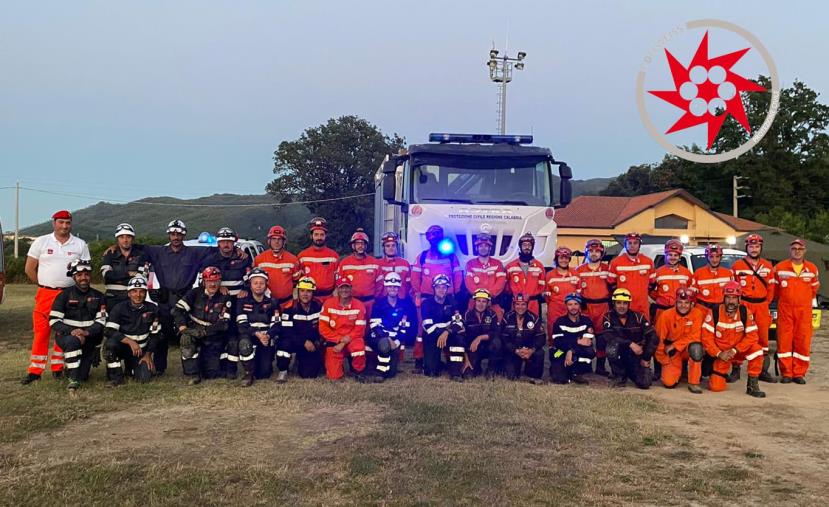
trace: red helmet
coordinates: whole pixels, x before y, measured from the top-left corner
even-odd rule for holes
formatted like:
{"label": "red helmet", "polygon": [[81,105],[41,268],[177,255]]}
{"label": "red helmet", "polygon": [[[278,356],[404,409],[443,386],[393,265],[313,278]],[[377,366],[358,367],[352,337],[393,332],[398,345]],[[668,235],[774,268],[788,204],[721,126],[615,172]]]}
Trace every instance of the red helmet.
{"label": "red helmet", "polygon": [[554,257],[557,258],[562,255],[568,257],[568,258],[572,257],[572,250],[566,247],[558,247],[555,251]]}
{"label": "red helmet", "polygon": [[741,286],[739,282],[735,281],[729,281],[724,285],[723,290],[723,295],[726,296],[737,296],[737,297],[741,296]]}
{"label": "red helmet", "polygon": [[312,232],[316,230],[321,230],[327,233],[327,222],[324,218],[320,217],[314,217],[309,223],[309,230]]}
{"label": "red helmet", "polygon": [[399,241],[399,236],[394,232],[387,232],[382,235],[382,236],[381,240],[382,244],[391,243],[395,243],[396,245]]}
{"label": "red helmet", "polygon": [[523,302],[527,303],[529,302],[529,298],[523,293],[518,293],[513,296],[513,304],[517,302]]}
{"label": "red helmet", "polygon": [[534,249],[535,245],[535,240],[533,235],[529,232],[527,232],[520,237],[518,241],[519,247],[520,249],[520,245],[525,242],[530,242]]}
{"label": "red helmet", "polygon": [[641,242],[642,238],[641,234],[637,232],[631,232],[626,234],[624,239],[626,242],[630,240],[637,240]]}
{"label": "red helmet", "polygon": [[270,228],[267,236],[269,240],[270,239],[275,238],[279,238],[286,239],[286,232],[284,228],[279,225],[275,225]]}
{"label": "red helmet", "polygon": [[675,252],[681,254],[684,248],[680,240],[672,239],[667,241],[664,247],[664,253],[667,254],[670,252]]}
{"label": "red helmet", "polygon": [[493,244],[493,240],[492,236],[488,233],[483,232],[485,233],[478,234],[475,239],[474,244],[476,246],[483,243],[488,243],[491,247]]}
{"label": "red helmet", "polygon": [[585,249],[585,256],[589,252],[595,250],[601,251],[603,253],[605,252],[605,248],[601,241],[597,239],[591,239],[586,242]]}
{"label": "red helmet", "polygon": [[339,277],[336,281],[336,288],[339,288],[343,286],[347,286],[351,287],[352,285],[352,280],[350,276],[348,275],[347,275]]}
{"label": "red helmet", "polygon": [[763,237],[758,234],[749,234],[745,239],[745,244],[746,246],[751,245],[756,245],[758,244],[762,246],[764,242]]}
{"label": "red helmet", "polygon": [[220,281],[222,278],[221,272],[217,267],[209,266],[202,271],[201,275],[202,281]]}
{"label": "red helmet", "polygon": [[723,254],[722,248],[720,245],[713,243],[715,244],[708,244],[705,249],[705,256],[708,257],[713,253],[717,253],[721,255]]}
{"label": "red helmet", "polygon": [[694,291],[689,288],[683,287],[679,287],[676,291],[676,300],[687,300],[692,301],[695,299],[695,295]]}
{"label": "red helmet", "polygon": [[369,237],[362,228],[358,228],[352,235],[349,243],[352,244],[358,241],[362,241],[368,244],[369,242]]}

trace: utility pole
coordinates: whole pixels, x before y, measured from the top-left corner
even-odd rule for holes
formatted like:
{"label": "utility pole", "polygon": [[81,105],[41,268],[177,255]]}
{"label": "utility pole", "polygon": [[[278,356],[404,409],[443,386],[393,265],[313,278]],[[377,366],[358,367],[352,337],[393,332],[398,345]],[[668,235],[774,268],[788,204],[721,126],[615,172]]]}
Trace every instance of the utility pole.
{"label": "utility pole", "polygon": [[738,216],[738,198],[751,197],[747,194],[739,194],[739,190],[749,189],[747,187],[739,185],[739,180],[746,179],[746,177],[742,177],[735,174],[732,178],[732,207],[733,215],[736,219]]}
{"label": "utility pole", "polygon": [[526,52],[519,51],[516,58],[509,57],[506,53],[502,56],[499,56],[499,51],[493,47],[489,54],[490,58],[487,63],[489,69],[491,81],[499,84],[499,101],[498,105],[499,125],[499,134],[506,134],[506,102],[507,96],[506,92],[507,85],[512,79],[512,70],[523,70],[524,66],[523,60],[526,56]]}
{"label": "utility pole", "polygon": [[20,185],[17,181],[16,187],[15,226],[14,251],[14,257],[17,259],[19,256],[19,214],[20,192]]}

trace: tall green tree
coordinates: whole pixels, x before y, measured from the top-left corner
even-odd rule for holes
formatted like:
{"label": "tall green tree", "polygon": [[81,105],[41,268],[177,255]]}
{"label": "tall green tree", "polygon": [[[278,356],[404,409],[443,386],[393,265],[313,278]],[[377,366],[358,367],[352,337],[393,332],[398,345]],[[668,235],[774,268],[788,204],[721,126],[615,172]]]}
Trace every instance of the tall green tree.
{"label": "tall green tree", "polygon": [[386,135],[374,125],[356,116],[345,116],[331,119],[323,125],[306,129],[297,140],[281,142],[274,154],[274,171],[276,178],[265,187],[267,192],[277,197],[281,202],[294,201],[318,201],[330,199],[338,199],[322,202],[312,202],[307,205],[314,215],[326,217],[329,224],[329,244],[340,251],[347,251],[348,241],[355,228],[360,227],[371,233],[373,224],[373,200],[372,196],[346,199],[339,199],[374,192],[374,175],[386,155],[397,152],[405,146],[405,139],[396,134]]}

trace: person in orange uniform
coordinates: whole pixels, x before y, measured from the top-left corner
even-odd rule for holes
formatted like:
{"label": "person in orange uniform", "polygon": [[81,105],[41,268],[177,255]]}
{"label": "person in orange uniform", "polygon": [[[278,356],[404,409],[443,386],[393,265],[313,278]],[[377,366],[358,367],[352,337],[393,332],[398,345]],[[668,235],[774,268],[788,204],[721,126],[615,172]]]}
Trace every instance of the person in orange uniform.
{"label": "person in orange uniform", "polygon": [[774,269],[774,275],[777,282],[776,295],[778,302],[777,331],[777,357],[782,378],[780,383],[789,383],[806,384],[805,377],[809,367],[812,332],[812,301],[816,296],[819,285],[819,274],[816,266],[805,259],[806,245],[802,239],[794,239],[790,245],[790,258],[777,264]]}
{"label": "person in orange uniform", "polygon": [[675,306],[661,312],[655,324],[655,330],[660,341],[655,353],[655,359],[662,365],[661,376],[662,385],[668,388],[674,388],[679,382],[682,372],[683,361],[688,363],[688,390],[695,394],[699,394],[703,392],[699,385],[701,378],[704,350],[701,340],[702,326],[707,310],[693,305],[693,294],[690,288],[678,287],[672,298]]}
{"label": "person in orange uniform", "polygon": [[[603,261],[605,246],[597,239],[592,239],[587,241],[584,252],[585,262],[573,270],[578,277],[578,291],[581,295],[586,306],[586,314],[591,320],[595,329],[601,329],[604,315],[609,310],[610,294],[608,283],[609,264]],[[604,376],[609,375],[606,366],[606,345],[603,335],[598,335],[596,342],[596,374]]]}
{"label": "person in orange uniform", "polygon": [[653,262],[650,258],[640,253],[641,241],[641,234],[633,232],[626,235],[624,241],[625,251],[611,260],[609,267],[609,280],[613,288],[621,288],[626,289],[630,292],[632,299],[630,309],[648,317],[650,316],[648,296],[650,287],[655,281],[655,274]]}
{"label": "person in orange uniform", "polygon": [[385,275],[391,272],[397,273],[401,278],[401,285],[399,289],[398,296],[401,300],[408,297],[411,291],[411,265],[407,260],[399,255],[399,239],[397,234],[393,232],[388,232],[382,235],[381,242],[383,252],[383,256],[376,261],[379,267],[378,275],[375,281],[375,298],[384,297],[384,281]]}
{"label": "person in orange uniform", "polygon": [[706,316],[702,326],[701,340],[707,354],[714,358],[708,385],[710,391],[718,392],[726,390],[729,369],[740,368],[742,361],[748,361],[748,379],[746,393],[754,397],[765,398],[765,393],[759,389],[759,375],[762,369],[762,361],[763,352],[758,342],[758,328],[753,315],[740,303],[741,287],[737,281],[729,281],[723,288],[724,303],[715,306]]}
{"label": "person in orange uniform", "polygon": [[770,361],[769,350],[769,330],[772,320],[769,305],[773,299],[776,285],[771,262],[761,257],[763,245],[763,237],[757,234],[749,234],[745,240],[745,248],[748,255],[736,261],[732,266],[733,277],[740,283],[742,291],[741,301],[754,315],[758,329],[759,343],[763,350],[763,368],[759,377],[760,381],[776,383],[778,379],[769,372]]}
{"label": "person in orange uniform", "polygon": [[344,350],[350,355],[352,373],[358,381],[362,381],[366,364],[365,347],[366,316],[364,303],[352,297],[352,287],[351,282],[346,276],[336,280],[337,287],[336,294],[325,301],[320,312],[319,321],[319,327],[320,335],[325,341],[324,363],[327,377],[333,380],[341,379],[344,375]]}
{"label": "person in orange uniform", "polygon": [[293,300],[293,287],[302,275],[302,271],[298,257],[285,249],[287,238],[285,229],[279,225],[275,225],[269,229],[267,238],[270,249],[262,252],[254,258],[254,267],[258,267],[267,273],[268,287],[273,301],[281,308],[289,307]]}
{"label": "person in orange uniform", "polygon": [[528,311],[540,317],[540,307],[543,292],[545,292],[546,283],[545,268],[533,255],[535,240],[531,233],[526,233],[519,238],[518,246],[519,250],[519,256],[505,266],[507,273],[507,284],[511,295],[523,294],[528,301]]}
{"label": "person in orange uniform", "polygon": [[362,302],[365,307],[367,315],[371,315],[371,310],[374,300],[376,285],[376,281],[379,271],[378,260],[367,253],[369,238],[362,228],[358,228],[350,238],[350,243],[353,253],[340,260],[337,272],[337,278],[347,277],[352,283],[352,297]]}
{"label": "person in orange uniform", "polygon": [[564,299],[570,294],[576,292],[578,285],[578,277],[574,271],[569,266],[572,256],[572,251],[566,247],[558,247],[554,254],[554,259],[555,266],[547,275],[545,283],[545,296],[547,304],[547,325],[548,337],[552,337],[552,331],[553,325],[558,319],[568,313]]}
{"label": "person in orange uniform", "polygon": [[677,290],[681,288],[688,288],[692,286],[693,275],[691,271],[680,263],[684,245],[678,240],[672,239],[665,243],[664,252],[666,263],[655,270],[655,284],[652,289],[650,295],[654,303],[651,308],[651,320],[656,323],[661,313],[674,307]]}
{"label": "person in orange uniform", "polygon": [[706,258],[708,262],[706,266],[696,270],[693,275],[693,286],[696,293],[697,303],[702,305],[710,309],[717,305],[722,304],[723,300],[723,288],[728,282],[733,280],[733,275],[730,269],[725,268],[720,265],[723,253],[721,247],[717,244],[708,244],[705,249]]}
{"label": "person in orange uniform", "polygon": [[[33,340],[27,376],[22,380],[22,384],[27,385],[40,379],[46,367],[51,335],[50,314],[54,301],[64,288],[75,286],[73,278],[66,273],[68,264],[77,260],[91,260],[87,244],[81,239],[71,234],[72,226],[72,214],[65,209],[52,214],[53,233],[36,238],[29,248],[24,269],[27,276],[31,282],[38,285],[33,313]],[[64,361],[64,352],[55,341],[51,355],[51,370],[55,379],[63,377]]]}
{"label": "person in orange uniform", "polygon": [[[480,289],[486,290],[490,294],[492,303],[490,307],[495,313],[499,321],[503,319],[505,309],[500,305],[506,284],[506,271],[502,262],[490,256],[494,244],[491,235],[483,233],[476,236],[475,245],[477,252],[477,257],[471,259],[467,262],[465,272],[465,285],[469,294],[474,294]],[[468,311],[474,307],[474,298],[470,298]]]}
{"label": "person in orange uniform", "polygon": [[317,282],[317,289],[315,293],[315,298],[322,303],[332,296],[339,259],[337,252],[326,246],[327,224],[325,218],[317,217],[311,220],[309,227],[311,235],[312,245],[299,253],[298,257],[304,276],[309,276]]}

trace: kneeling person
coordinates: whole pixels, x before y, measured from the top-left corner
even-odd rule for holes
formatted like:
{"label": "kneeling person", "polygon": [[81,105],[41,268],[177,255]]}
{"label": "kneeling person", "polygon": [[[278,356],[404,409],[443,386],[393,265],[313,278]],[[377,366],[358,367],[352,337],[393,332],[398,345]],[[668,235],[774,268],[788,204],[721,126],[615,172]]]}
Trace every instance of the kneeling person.
{"label": "kneeling person", "polygon": [[239,339],[238,347],[239,359],[242,364],[244,375],[241,385],[245,387],[251,386],[255,378],[260,379],[269,377],[272,373],[272,367],[275,351],[269,330],[278,322],[279,315],[278,304],[265,294],[268,284],[268,273],[259,268],[253,268],[245,277],[250,289],[244,296],[237,299],[236,308],[236,320]]}
{"label": "kneeling person", "polygon": [[632,298],[630,293],[627,289],[621,288],[614,291],[611,298],[613,307],[604,317],[602,333],[605,337],[607,345],[607,356],[611,364],[616,387],[624,387],[627,379],[631,379],[641,389],[648,389],[652,382],[652,374],[650,368],[650,363],[657,346],[658,340],[653,328],[642,313],[630,310]]}
{"label": "kneeling person", "polygon": [[505,372],[508,379],[516,380],[521,377],[523,368],[525,375],[529,377],[534,384],[542,384],[544,360],[544,348],[546,337],[541,320],[538,316],[528,310],[529,298],[521,292],[513,296],[513,310],[507,313],[501,324],[501,339],[503,343],[503,349]]}
{"label": "kneeling person", "polygon": [[493,379],[496,373],[500,368],[502,346],[500,336],[500,328],[498,316],[491,306],[492,297],[489,291],[485,289],[477,289],[472,296],[473,308],[467,311],[464,318],[466,354],[473,377],[482,374],[482,363],[484,359],[488,359],[487,372],[487,378]]}
{"label": "kneeling person", "polygon": [[55,341],[64,352],[65,366],[69,380],[68,389],[73,397],[81,382],[88,379],[96,354],[100,354],[99,346],[101,345],[106,316],[105,299],[104,294],[90,287],[92,265],[86,260],[74,260],[69,264],[66,275],[73,278],[75,285],[64,289],[57,296],[51,308],[49,324],[55,335]]}
{"label": "kneeling person", "polygon": [[403,281],[401,275],[395,272],[389,272],[383,278],[385,297],[377,299],[372,308],[368,345],[377,355],[376,375],[371,378],[381,382],[396,375],[400,358],[400,353],[405,347],[414,345],[418,327],[417,309],[409,299],[400,299],[399,294]]}
{"label": "kneeling person", "polygon": [[181,334],[181,349],[183,373],[190,378],[189,384],[194,385],[200,383],[203,378],[217,378],[222,376],[220,361],[226,346],[226,336],[231,308],[231,296],[223,294],[220,290],[221,280],[221,273],[219,269],[211,266],[202,271],[202,287],[192,289],[181,299],[177,302],[172,312],[176,327]]}
{"label": "kneeling person", "polygon": [[688,388],[692,393],[701,394],[700,383],[704,350],[701,341],[702,324],[707,312],[698,307],[694,307],[692,302],[691,289],[680,286],[675,292],[675,307],[661,311],[655,326],[655,331],[660,340],[655,353],[655,360],[662,364],[661,381],[666,388],[673,388],[678,384],[682,373],[683,362],[687,361],[688,373]]}
{"label": "kneeling person", "polygon": [[553,383],[564,384],[572,381],[581,385],[589,382],[582,376],[592,371],[592,360],[596,356],[593,346],[594,333],[592,321],[589,316],[582,314],[583,298],[577,293],[570,293],[564,299],[567,314],[559,318],[553,323],[552,346],[550,350],[550,376]]}
{"label": "kneeling person", "polygon": [[462,382],[462,376],[465,350],[463,338],[463,319],[453,302],[447,295],[452,282],[446,274],[438,274],[432,281],[434,295],[422,302],[421,309],[423,333],[424,374],[433,377],[439,377],[443,365],[441,359],[442,352],[448,348],[449,364],[448,370],[452,380]]}
{"label": "kneeling person", "polygon": [[365,307],[361,301],[352,297],[352,281],[345,276],[336,280],[335,297],[328,298],[323,305],[320,314],[320,333],[327,343],[324,351],[326,376],[330,379],[337,380],[344,376],[344,349],[349,353],[351,360],[351,372],[358,381],[362,381],[366,363],[365,348],[366,314]]}
{"label": "kneeling person", "polygon": [[322,305],[314,296],[316,285],[312,277],[302,277],[297,284],[297,299],[292,301],[281,313],[279,325],[271,329],[271,336],[276,338],[276,364],[278,372],[276,382],[283,382],[287,380],[288,371],[292,354],[296,354],[298,372],[301,378],[316,378],[322,370],[322,355],[323,343],[319,331],[319,322]]}
{"label": "kneeling person", "polygon": [[127,282],[127,300],[117,304],[109,314],[104,333],[106,337],[105,356],[107,371],[107,379],[113,387],[124,383],[124,370],[121,363],[122,359],[126,363],[127,371],[131,373],[136,380],[142,383],[148,382],[155,371],[153,356],[156,350],[161,329],[157,304],[146,301],[147,283],[143,276],[137,275]]}

